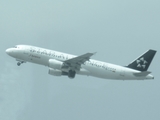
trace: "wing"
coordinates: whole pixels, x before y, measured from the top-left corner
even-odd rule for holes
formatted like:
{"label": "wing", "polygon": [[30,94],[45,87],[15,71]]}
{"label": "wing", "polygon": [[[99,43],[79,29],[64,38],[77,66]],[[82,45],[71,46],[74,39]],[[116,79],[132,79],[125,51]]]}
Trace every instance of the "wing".
{"label": "wing", "polygon": [[63,62],[68,66],[69,66],[71,70],[78,70],[79,71],[81,67],[81,65],[85,63],[87,61],[89,61],[90,57],[94,55],[96,53],[85,53],[87,54],[83,54],[83,55],[72,58],[65,61]]}

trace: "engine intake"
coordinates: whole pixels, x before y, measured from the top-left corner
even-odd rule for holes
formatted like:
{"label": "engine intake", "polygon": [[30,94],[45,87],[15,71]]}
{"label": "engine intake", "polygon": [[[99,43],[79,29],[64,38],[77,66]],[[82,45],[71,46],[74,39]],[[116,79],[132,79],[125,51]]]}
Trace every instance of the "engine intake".
{"label": "engine intake", "polygon": [[63,63],[63,62],[55,60],[56,59],[49,59],[49,67],[55,69],[61,70]]}

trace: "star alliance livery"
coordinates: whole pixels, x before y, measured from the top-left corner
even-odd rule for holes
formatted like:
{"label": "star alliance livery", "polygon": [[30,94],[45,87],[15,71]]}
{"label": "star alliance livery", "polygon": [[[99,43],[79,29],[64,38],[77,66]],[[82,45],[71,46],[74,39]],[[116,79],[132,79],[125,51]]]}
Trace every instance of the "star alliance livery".
{"label": "star alliance livery", "polygon": [[57,76],[67,76],[70,78],[75,78],[75,74],[90,76],[107,79],[128,80],[139,80],[150,79],[154,79],[153,75],[149,74],[152,72],[148,71],[147,71],[154,56],[156,52],[155,50],[149,50],[136,59],[128,65],[126,66],[121,66],[117,65],[90,59],[95,53],[88,53],[78,56],[68,54],[51,50],[33,46],[25,45],[16,45],[15,47],[7,49],[6,52],[9,55],[13,57],[18,61],[17,65],[19,66],[23,63],[30,62],[50,67],[48,72],[50,75]]}

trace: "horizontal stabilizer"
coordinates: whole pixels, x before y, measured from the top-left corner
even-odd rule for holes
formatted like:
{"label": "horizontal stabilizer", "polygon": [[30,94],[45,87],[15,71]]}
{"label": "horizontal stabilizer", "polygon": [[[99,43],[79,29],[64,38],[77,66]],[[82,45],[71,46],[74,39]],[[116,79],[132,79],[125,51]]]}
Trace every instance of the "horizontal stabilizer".
{"label": "horizontal stabilizer", "polygon": [[152,72],[149,71],[142,71],[144,72],[132,73],[136,76],[146,76]]}

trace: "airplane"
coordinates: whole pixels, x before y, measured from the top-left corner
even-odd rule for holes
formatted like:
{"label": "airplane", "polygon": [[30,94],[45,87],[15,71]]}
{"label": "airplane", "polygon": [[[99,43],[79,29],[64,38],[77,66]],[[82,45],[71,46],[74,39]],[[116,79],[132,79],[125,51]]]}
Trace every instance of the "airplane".
{"label": "airplane", "polygon": [[152,72],[148,71],[147,71],[156,53],[156,51],[151,49],[147,51],[128,65],[126,66],[122,66],[104,62],[96,60],[91,59],[91,57],[96,53],[88,53],[78,56],[73,55],[60,52],[47,49],[34,46],[26,45],[17,45],[15,46],[7,49],[6,52],[8,55],[14,58],[18,61],[17,64],[19,66],[24,63],[29,62],[46,66],[50,67],[49,68],[48,74],[55,76],[67,76],[70,78],[75,78],[76,74],[80,75],[91,76],[105,79],[126,80],[143,80],[154,79],[154,76],[150,74]]}

